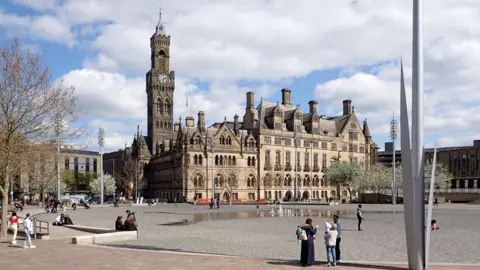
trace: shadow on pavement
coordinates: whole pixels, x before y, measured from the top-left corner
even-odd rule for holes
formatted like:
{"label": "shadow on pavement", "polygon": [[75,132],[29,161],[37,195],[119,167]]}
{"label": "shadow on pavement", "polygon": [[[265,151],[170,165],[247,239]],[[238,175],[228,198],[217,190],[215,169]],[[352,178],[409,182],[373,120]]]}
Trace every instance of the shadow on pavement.
{"label": "shadow on pavement", "polygon": [[[337,267],[348,268],[357,268],[387,270],[404,270],[408,268],[395,267],[393,266],[383,266],[371,264],[351,263],[342,263],[337,265]],[[288,266],[302,266],[300,262],[298,261],[270,261],[266,264],[281,266],[279,265]],[[322,266],[326,265],[326,262],[321,261],[317,261],[315,265],[316,266]]]}

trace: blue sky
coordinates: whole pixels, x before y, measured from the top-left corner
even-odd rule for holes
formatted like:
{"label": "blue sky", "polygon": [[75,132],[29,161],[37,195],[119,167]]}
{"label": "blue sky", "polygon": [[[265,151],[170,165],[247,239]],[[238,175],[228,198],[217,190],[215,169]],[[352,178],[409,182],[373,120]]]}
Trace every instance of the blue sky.
{"label": "blue sky", "polygon": [[[320,114],[335,115],[340,113],[343,99],[351,99],[360,122],[367,118],[375,140],[381,148],[388,139],[388,124],[393,113],[399,116],[399,59],[403,56],[408,87],[411,77],[411,7],[408,0],[381,1],[305,1],[293,7],[283,0],[261,1],[247,0],[236,6],[233,1],[182,1],[182,5],[172,0],[157,1],[146,0],[139,3],[123,0],[109,1],[92,0],[87,2],[68,0],[9,0],[0,2],[0,41],[5,45],[15,36],[19,37],[23,46],[40,53],[55,78],[63,78],[66,84],[75,86],[81,107],[89,114],[82,120],[88,123],[93,135],[81,143],[95,149],[95,131],[100,126],[106,129],[106,150],[115,150],[131,142],[138,123],[146,134],[145,80],[143,75],[149,70],[149,39],[158,20],[157,8],[162,7],[167,33],[172,36],[171,55],[171,67],[176,71],[175,118],[195,115],[203,109],[209,122],[222,121],[225,115],[230,121],[235,114],[243,117],[246,91],[254,91],[258,103],[261,97],[272,102],[281,101],[280,89],[292,88],[292,103],[299,104],[304,111],[308,110],[308,101],[314,99],[320,101],[318,106]],[[476,89],[479,84],[480,43],[477,37],[480,33],[477,14],[479,7],[469,2],[443,0],[425,2],[425,89],[425,114],[426,146],[433,146],[436,135],[440,146],[469,145],[480,135],[475,126],[480,120],[480,95]],[[184,106],[188,95],[189,107]]]}

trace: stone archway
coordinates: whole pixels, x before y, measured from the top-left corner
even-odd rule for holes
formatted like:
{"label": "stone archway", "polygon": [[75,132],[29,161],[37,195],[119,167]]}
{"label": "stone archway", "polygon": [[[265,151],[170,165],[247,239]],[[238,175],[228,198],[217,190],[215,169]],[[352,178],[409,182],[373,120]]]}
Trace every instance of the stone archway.
{"label": "stone archway", "polygon": [[310,197],[310,193],[308,191],[304,191],[302,195],[302,200],[308,200]]}
{"label": "stone archway", "polygon": [[292,200],[293,197],[293,193],[291,191],[287,191],[285,194],[285,196],[283,200],[285,201],[289,201]]}
{"label": "stone archway", "polygon": [[230,193],[228,191],[224,191],[222,195],[222,200],[226,200],[224,201],[228,202],[230,201]]}

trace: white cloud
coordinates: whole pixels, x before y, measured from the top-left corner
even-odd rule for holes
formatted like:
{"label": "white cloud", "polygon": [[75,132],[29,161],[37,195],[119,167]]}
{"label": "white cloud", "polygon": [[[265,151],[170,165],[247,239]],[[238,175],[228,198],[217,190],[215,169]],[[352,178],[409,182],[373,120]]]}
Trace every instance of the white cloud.
{"label": "white cloud", "polygon": [[[322,1],[300,1],[293,6],[289,0],[244,0],[241,5],[231,1],[203,0],[164,1],[148,0],[137,2],[118,0],[50,1],[42,8],[33,0],[14,0],[41,12],[38,17],[21,17],[0,13],[0,22],[8,16],[11,27],[41,20],[42,16],[55,16],[56,22],[65,22],[64,29],[43,17],[44,24],[51,23],[51,30],[39,29],[36,37],[54,41],[63,33],[71,40],[69,44],[82,44],[92,51],[84,61],[84,69],[74,70],[65,75],[65,80],[77,87],[82,104],[96,117],[144,119],[146,114],[144,73],[149,69],[150,56],[149,39],[156,23],[156,7],[164,7],[167,33],[172,35],[171,56],[172,66],[178,76],[175,94],[175,117],[188,115],[195,116],[199,110],[205,110],[207,119],[220,120],[225,116],[230,118],[236,113],[242,116],[245,89],[240,87],[239,80],[261,84],[254,91],[260,96],[268,97],[273,91],[272,85],[308,75],[313,71],[342,67],[340,78],[319,84],[314,92],[321,101],[322,112],[339,113],[342,99],[352,99],[359,117],[368,117],[373,136],[384,138],[392,112],[399,116],[399,75],[398,60],[403,56],[407,83],[411,81],[411,2],[402,0]],[[427,92],[425,98],[426,130],[443,138],[451,131],[458,135],[449,137],[456,138],[474,130],[480,114],[480,92],[476,90],[479,84],[480,43],[478,39],[480,32],[478,0],[429,0],[424,3],[425,63],[425,84]],[[79,40],[74,41],[70,30],[74,28]],[[368,71],[363,67],[385,63]],[[311,89],[292,89],[299,91],[311,91]],[[184,106],[188,95],[189,107]],[[79,39],[88,36],[91,41]],[[202,87],[204,81],[209,89]]]}
{"label": "white cloud", "polygon": [[70,30],[68,22],[63,21],[52,15],[44,15],[31,17],[29,16],[19,16],[15,14],[5,13],[0,10],[0,25],[7,30],[13,35],[23,37],[27,37],[34,40],[44,40],[72,46],[74,45],[74,38]]}

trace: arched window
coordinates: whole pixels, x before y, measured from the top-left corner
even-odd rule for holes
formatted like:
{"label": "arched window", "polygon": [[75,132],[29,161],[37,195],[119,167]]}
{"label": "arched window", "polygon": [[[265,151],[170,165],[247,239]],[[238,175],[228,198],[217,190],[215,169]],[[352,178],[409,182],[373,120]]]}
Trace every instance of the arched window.
{"label": "arched window", "polygon": [[193,138],[192,137],[190,140],[190,144],[192,144],[193,146],[194,142]]}
{"label": "arched window", "polygon": [[219,142],[221,145],[225,145],[225,137],[222,135],[219,140]]}
{"label": "arched window", "polygon": [[198,156],[196,155],[194,155],[194,165],[198,165]]}
{"label": "arched window", "polygon": [[248,142],[248,147],[254,147],[254,140],[252,139],[251,138]]}
{"label": "arched window", "polygon": [[234,155],[232,158],[232,165],[235,166],[236,166],[236,158]]}
{"label": "arched window", "polygon": [[264,187],[268,188],[272,187],[272,176],[270,174],[266,174],[264,178]]}
{"label": "arched window", "polygon": [[205,183],[204,184],[203,176],[199,173],[198,173],[194,176],[193,180],[193,184],[195,188],[203,188]]}
{"label": "arched window", "polygon": [[303,185],[302,180],[300,175],[296,176],[298,177],[297,182],[298,180],[298,186],[301,187],[303,186],[302,183]]}
{"label": "arched window", "polygon": [[164,105],[164,109],[163,111],[164,115],[170,115],[171,113],[171,104],[169,100],[167,99],[165,99]]}
{"label": "arched window", "polygon": [[228,156],[228,165],[231,166],[232,164],[232,157],[230,156]]}
{"label": "arched window", "polygon": [[198,145],[202,142],[201,141],[200,137],[197,136],[195,139],[195,144]]}
{"label": "arched window", "polygon": [[233,144],[232,143],[232,140],[230,136],[227,136],[226,140],[226,144],[229,145]]}
{"label": "arched window", "polygon": [[223,165],[224,163],[224,161],[223,156],[220,156],[220,160],[219,165]]}
{"label": "arched window", "polygon": [[247,178],[247,186],[250,187],[256,187],[256,179],[255,175],[251,174],[249,174]]}
{"label": "arched window", "polygon": [[203,165],[203,156],[201,155],[200,154],[198,158],[200,159],[198,159],[199,165]]}
{"label": "arched window", "polygon": [[225,181],[224,176],[222,174],[218,173],[215,178],[215,186],[218,187],[224,187]]}
{"label": "arched window", "polygon": [[158,114],[162,114],[163,109],[163,105],[161,99],[159,98],[157,98],[156,107],[156,113]]}
{"label": "arched window", "polygon": [[290,175],[291,174],[287,174],[285,177],[284,185],[290,187],[292,186],[292,179]]}
{"label": "arched window", "polygon": [[311,186],[311,180],[309,175],[305,175],[304,180],[304,186],[309,187]]}
{"label": "arched window", "polygon": [[248,156],[247,161],[248,166],[251,166],[251,158],[249,157]]}
{"label": "arched window", "polygon": [[215,157],[215,165],[219,165],[219,158],[217,154]]}
{"label": "arched window", "polygon": [[281,187],[282,185],[282,178],[280,174],[276,174],[275,179],[274,185],[277,187]]}
{"label": "arched window", "polygon": [[256,161],[255,157],[252,157],[252,166],[255,167],[256,165]]}
{"label": "arched window", "polygon": [[160,126],[159,121],[156,121],[156,128],[160,128]]}
{"label": "arched window", "polygon": [[238,186],[238,182],[237,178],[235,174],[231,173],[228,177],[227,180],[227,184],[229,188],[237,188]]}
{"label": "arched window", "polygon": [[314,175],[313,180],[313,185],[316,186],[320,186],[320,180],[318,176],[319,175]]}

